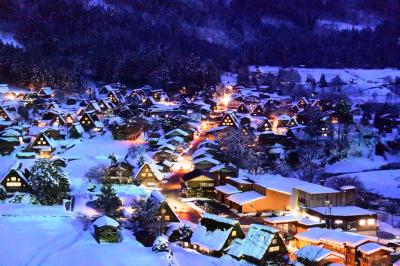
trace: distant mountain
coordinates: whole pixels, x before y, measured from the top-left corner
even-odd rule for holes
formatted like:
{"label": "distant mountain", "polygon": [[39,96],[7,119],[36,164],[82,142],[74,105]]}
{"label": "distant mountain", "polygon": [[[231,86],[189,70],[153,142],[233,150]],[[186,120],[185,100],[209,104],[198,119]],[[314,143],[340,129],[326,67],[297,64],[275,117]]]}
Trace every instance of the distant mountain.
{"label": "distant mountain", "polygon": [[0,79],[20,85],[33,85],[52,84],[71,89],[80,88],[82,76],[89,77],[95,80],[120,81],[133,85],[148,83],[160,86],[172,81],[185,85],[195,83],[199,86],[206,86],[217,82],[220,70],[234,70],[246,64],[262,64],[289,66],[298,65],[325,67],[400,67],[400,48],[399,44],[400,30],[400,1],[394,0],[183,0],[1,0],[0,5],[0,31],[11,33],[24,50],[0,44]]}

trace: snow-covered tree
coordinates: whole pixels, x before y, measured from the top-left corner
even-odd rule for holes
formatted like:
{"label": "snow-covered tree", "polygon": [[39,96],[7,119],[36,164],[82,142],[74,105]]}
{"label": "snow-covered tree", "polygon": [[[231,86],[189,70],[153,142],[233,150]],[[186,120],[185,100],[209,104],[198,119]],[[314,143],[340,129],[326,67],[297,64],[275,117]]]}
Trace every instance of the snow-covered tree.
{"label": "snow-covered tree", "polygon": [[86,173],[85,176],[89,181],[90,182],[94,181],[99,182],[100,182],[105,175],[106,169],[107,168],[103,165],[92,166]]}
{"label": "snow-covered tree", "polygon": [[156,253],[161,252],[167,252],[169,253],[171,251],[167,237],[166,237],[162,235],[156,238],[153,244],[152,251]]}
{"label": "snow-covered tree", "polygon": [[35,162],[31,169],[31,176],[28,177],[28,182],[32,189],[37,199],[41,204],[50,205],[61,203],[68,195],[69,189],[69,182],[66,176],[60,167],[58,166],[52,161],[45,159],[40,159]]}
{"label": "snow-covered tree", "polygon": [[193,233],[193,230],[189,227],[191,226],[185,225],[179,228],[180,240],[186,241],[190,240],[191,237]]}
{"label": "snow-covered tree", "polygon": [[108,157],[109,160],[110,158],[111,164],[115,164],[119,162],[118,161],[115,154],[113,153],[111,153]]}
{"label": "snow-covered tree", "polygon": [[154,201],[145,199],[139,199],[141,200],[134,201],[132,205],[132,207],[135,211],[133,215],[133,221],[138,222],[143,229],[151,231],[157,231],[158,227],[157,215],[159,211],[159,207]]}
{"label": "snow-covered tree", "polygon": [[97,207],[103,209],[106,214],[109,215],[113,216],[117,208],[121,207],[121,201],[117,195],[111,184],[104,184],[101,189],[101,193],[96,201],[96,203]]}

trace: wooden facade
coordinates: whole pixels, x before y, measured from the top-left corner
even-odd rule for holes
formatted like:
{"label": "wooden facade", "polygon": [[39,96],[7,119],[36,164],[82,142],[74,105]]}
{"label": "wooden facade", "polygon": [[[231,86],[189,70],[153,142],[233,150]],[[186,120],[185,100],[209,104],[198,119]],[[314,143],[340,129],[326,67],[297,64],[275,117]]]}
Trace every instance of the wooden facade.
{"label": "wooden facade", "polygon": [[0,184],[5,188],[6,192],[12,192],[10,193],[17,192],[22,192],[22,193],[31,191],[31,189],[26,179],[29,174],[28,172],[22,172],[21,170],[17,169],[11,169],[3,178]]}
{"label": "wooden facade", "polygon": [[149,187],[159,187],[163,178],[163,175],[154,163],[144,163],[138,172],[135,177],[135,181],[140,185],[144,184],[142,185]]}

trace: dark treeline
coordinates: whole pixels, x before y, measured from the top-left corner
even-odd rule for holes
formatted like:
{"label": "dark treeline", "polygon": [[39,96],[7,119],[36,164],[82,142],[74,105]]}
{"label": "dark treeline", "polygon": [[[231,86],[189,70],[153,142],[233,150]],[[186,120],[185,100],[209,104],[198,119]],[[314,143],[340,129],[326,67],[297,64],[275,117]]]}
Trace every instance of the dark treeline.
{"label": "dark treeline", "polygon": [[[1,0],[0,5],[0,29],[15,33],[16,39],[24,46],[23,50],[0,44],[0,78],[4,81],[23,86],[39,87],[45,85],[61,87],[67,90],[80,89],[83,78],[106,82],[120,81],[129,85],[138,85],[148,83],[159,86],[171,81],[181,85],[209,86],[217,82],[221,70],[234,70],[246,64],[297,65],[328,67],[396,67],[400,66],[399,25],[400,1],[396,0],[295,0],[291,1],[237,0],[228,1],[212,0],[193,1],[185,0],[105,0],[111,7],[90,6],[86,0]],[[358,20],[365,13],[380,19],[380,24],[374,29],[339,31],[321,29],[315,26],[318,19],[323,18]],[[263,19],[271,16],[285,22],[276,24],[263,23]],[[223,38],[216,34],[210,42],[209,35],[214,31],[223,32]]]}

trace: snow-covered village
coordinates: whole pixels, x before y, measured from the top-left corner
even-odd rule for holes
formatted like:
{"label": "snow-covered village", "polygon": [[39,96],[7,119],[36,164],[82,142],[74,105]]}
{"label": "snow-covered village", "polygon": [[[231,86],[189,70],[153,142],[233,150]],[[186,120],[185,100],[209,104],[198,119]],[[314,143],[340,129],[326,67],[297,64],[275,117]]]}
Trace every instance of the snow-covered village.
{"label": "snow-covered village", "polygon": [[[400,21],[390,19],[400,6],[391,1],[352,0],[348,2],[295,0],[304,5],[299,11],[287,10],[286,2],[249,1],[251,7],[241,1],[178,1],[177,7],[155,1],[117,1],[51,0],[35,1],[0,1],[0,265],[11,266],[94,265],[221,266],[327,266],[352,265],[367,266],[400,265],[400,71],[399,66],[400,40],[391,57],[378,43],[380,62],[364,57],[374,52],[375,46],[370,43],[367,50],[361,45],[354,49],[354,58],[342,57],[349,38],[355,42],[369,34],[392,34],[391,28],[399,35]],[[243,14],[243,28],[251,35],[247,27],[257,22],[250,20],[253,15],[268,24],[263,33],[279,39],[281,33],[266,31],[276,29],[298,39],[299,29],[323,44],[320,34],[336,34],[343,41],[334,52],[323,49],[318,54],[295,52],[300,43],[285,44],[272,54],[237,42],[227,55],[222,55],[233,36],[224,31],[230,24],[224,20],[224,9]],[[186,31],[195,31],[188,17],[180,26],[172,24],[183,9],[207,26],[193,36]],[[138,25],[138,31],[149,44],[140,43],[137,47],[126,47],[133,37],[124,29],[133,23]],[[342,5],[354,11],[360,24],[352,24],[336,13]],[[179,53],[163,39],[164,34],[176,39],[182,34],[190,39],[179,43]],[[314,14],[308,10],[321,10],[310,31],[292,17],[309,20]],[[201,7],[222,19],[213,20],[195,12]],[[220,33],[213,32],[210,21],[220,21]],[[12,19],[23,13],[30,18],[22,23]],[[334,57],[336,64],[327,64],[322,58]],[[226,56],[231,57],[229,64],[219,62]],[[89,21],[99,21],[92,30]],[[41,28],[46,24],[55,28]]]}

